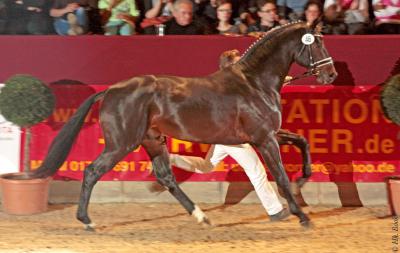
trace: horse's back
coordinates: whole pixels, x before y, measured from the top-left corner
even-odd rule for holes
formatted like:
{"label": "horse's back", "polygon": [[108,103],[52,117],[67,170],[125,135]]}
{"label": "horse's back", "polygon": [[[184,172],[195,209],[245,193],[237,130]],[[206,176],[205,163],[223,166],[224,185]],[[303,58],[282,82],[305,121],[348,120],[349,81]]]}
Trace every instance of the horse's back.
{"label": "horse's back", "polygon": [[249,132],[255,131],[263,121],[265,111],[255,111],[251,108],[258,100],[258,92],[245,82],[247,81],[230,70],[216,72],[208,76],[196,78],[191,78],[163,75],[157,75],[139,76],[116,84],[110,87],[104,100],[107,111],[116,110],[120,117],[124,117],[131,122],[137,122],[136,117],[144,118],[149,127],[168,135],[181,139],[206,143],[214,143],[217,139],[219,143],[231,144],[250,141]]}

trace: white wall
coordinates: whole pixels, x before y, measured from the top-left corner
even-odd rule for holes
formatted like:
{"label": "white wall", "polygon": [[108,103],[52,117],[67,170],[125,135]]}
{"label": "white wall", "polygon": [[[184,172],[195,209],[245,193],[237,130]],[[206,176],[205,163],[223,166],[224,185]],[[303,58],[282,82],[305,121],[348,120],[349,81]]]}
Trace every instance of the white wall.
{"label": "white wall", "polygon": [[[19,172],[20,151],[21,133],[20,128],[5,120],[3,116],[0,113],[0,174],[8,173],[13,172]],[[0,91],[1,93],[1,88],[5,85],[0,84]]]}

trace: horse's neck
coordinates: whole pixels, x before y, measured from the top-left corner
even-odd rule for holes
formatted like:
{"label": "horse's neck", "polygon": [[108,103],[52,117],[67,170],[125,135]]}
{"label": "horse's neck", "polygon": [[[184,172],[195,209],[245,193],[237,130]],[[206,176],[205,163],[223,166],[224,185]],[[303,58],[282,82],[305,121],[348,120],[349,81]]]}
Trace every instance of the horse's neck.
{"label": "horse's neck", "polygon": [[242,62],[241,64],[242,72],[246,75],[248,79],[252,80],[264,90],[270,90],[272,89],[280,92],[284,79],[287,75],[289,71],[290,67],[294,60],[294,54],[290,52],[293,50],[292,45],[289,44],[285,45],[276,45],[274,49],[269,51],[269,53],[264,53],[262,47],[255,49],[260,51],[254,51],[255,56]]}

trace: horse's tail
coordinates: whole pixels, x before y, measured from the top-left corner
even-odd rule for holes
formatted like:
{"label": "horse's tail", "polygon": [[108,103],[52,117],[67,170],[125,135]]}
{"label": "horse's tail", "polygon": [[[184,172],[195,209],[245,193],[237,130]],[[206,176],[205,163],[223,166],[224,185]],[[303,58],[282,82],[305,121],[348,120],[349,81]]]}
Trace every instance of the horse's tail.
{"label": "horse's tail", "polygon": [[101,92],[94,94],[85,100],[80,106],[77,110],[62,128],[57,135],[53,140],[50,146],[47,154],[44,161],[38,169],[33,171],[32,177],[37,178],[47,177],[52,175],[56,173],[56,172],[66,159],[79,132],[89,111],[94,103],[104,96],[106,90]]}

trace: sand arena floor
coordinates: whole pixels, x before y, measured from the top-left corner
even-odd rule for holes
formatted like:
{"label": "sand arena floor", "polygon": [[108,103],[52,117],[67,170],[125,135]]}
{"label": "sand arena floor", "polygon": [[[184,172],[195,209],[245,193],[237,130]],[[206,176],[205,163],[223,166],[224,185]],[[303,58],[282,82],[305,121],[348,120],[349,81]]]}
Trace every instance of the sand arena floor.
{"label": "sand arena floor", "polygon": [[297,217],[293,216],[286,221],[271,224],[259,204],[240,204],[232,206],[200,205],[212,221],[214,226],[208,227],[196,224],[195,219],[185,213],[182,207],[177,204],[128,204],[89,204],[89,214],[97,226],[96,232],[84,231],[82,224],[75,219],[76,204],[61,205],[51,205],[47,213],[29,216],[13,216],[0,212],[0,253],[34,252],[46,253],[50,252],[63,253],[90,252],[112,253],[117,252],[202,252],[241,252],[319,252],[344,252],[348,253],[361,252],[392,252],[392,242],[394,218],[387,216],[387,207],[330,208],[326,207],[304,207],[305,212],[309,213],[314,225],[313,229],[305,230],[299,225]]}

